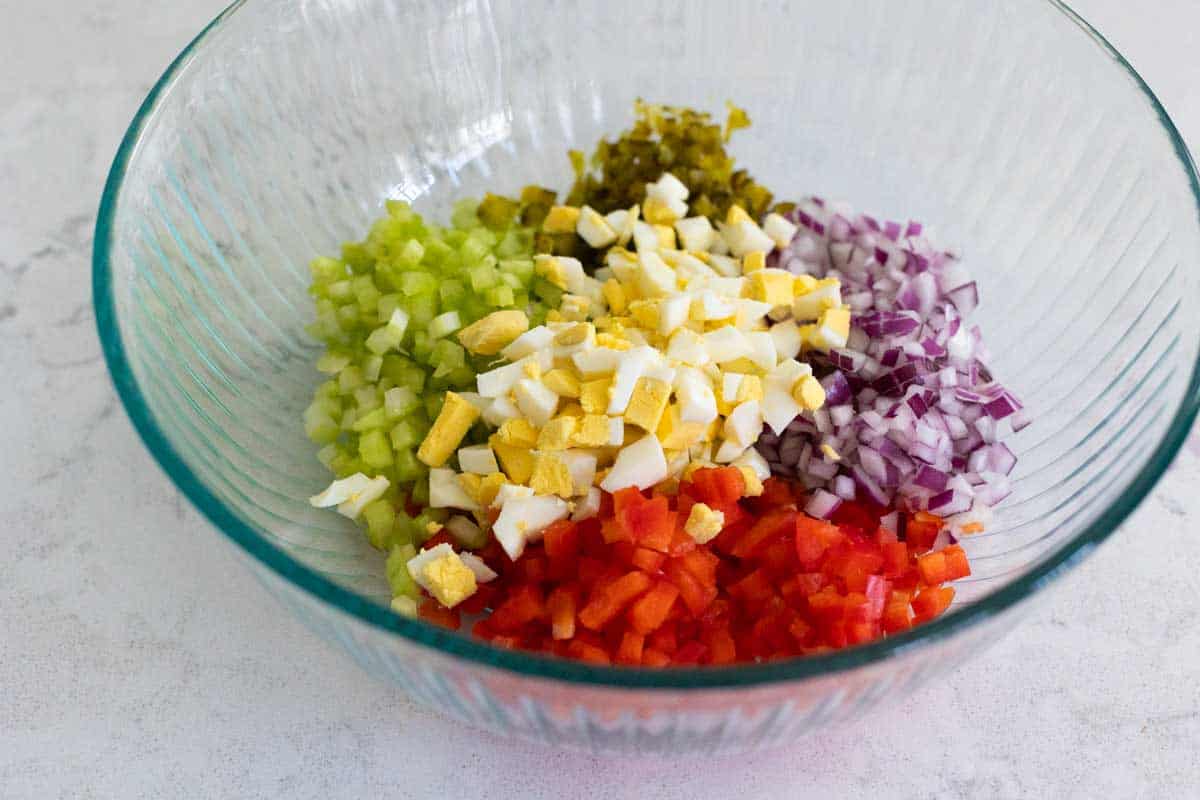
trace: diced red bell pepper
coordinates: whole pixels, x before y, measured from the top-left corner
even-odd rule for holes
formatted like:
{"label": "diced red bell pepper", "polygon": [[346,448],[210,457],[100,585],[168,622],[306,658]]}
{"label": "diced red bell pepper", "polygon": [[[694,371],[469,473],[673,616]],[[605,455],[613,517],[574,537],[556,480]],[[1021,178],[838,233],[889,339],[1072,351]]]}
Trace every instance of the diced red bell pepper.
{"label": "diced red bell pepper", "polygon": [[494,583],[482,583],[477,585],[477,591],[459,604],[456,609],[462,613],[474,615],[481,613],[491,605],[497,593]]}
{"label": "diced red bell pepper", "polygon": [[726,627],[708,629],[704,635],[704,642],[708,649],[709,663],[716,665],[730,664],[735,662],[737,657],[735,641]]}
{"label": "diced red bell pepper", "polygon": [[879,526],[880,509],[858,501],[843,501],[834,511],[831,517],[831,521],[834,525],[853,530],[862,535],[873,535]]}
{"label": "diced red bell pepper", "polygon": [[807,597],[808,607],[813,616],[821,620],[827,620],[840,619],[845,608],[844,599],[832,585],[828,585]]}
{"label": "diced red bell pepper", "polygon": [[772,539],[794,531],[798,514],[795,510],[788,509],[780,509],[767,513],[756,521],[747,533],[742,536],[733,547],[731,551],[732,555],[739,558],[747,558],[756,552],[759,548]]}
{"label": "diced red bell pepper", "polygon": [[529,583],[541,583],[548,580],[549,574],[548,560],[543,553],[529,552],[514,565],[521,581]]}
{"label": "diced red bell pepper", "polygon": [[682,555],[677,559],[684,569],[697,579],[703,586],[716,586],[716,571],[720,561],[719,557],[707,549],[697,549]]}
{"label": "diced red bell pepper", "polygon": [[725,505],[735,502],[744,496],[746,490],[744,477],[738,469],[733,467],[701,468],[691,474],[689,494],[698,501],[711,505]]}
{"label": "diced red bell pepper", "polygon": [[547,597],[546,605],[550,618],[552,635],[555,640],[564,640],[572,638],[575,634],[576,626],[576,615],[581,591],[578,586],[573,584],[566,584],[555,587]]}
{"label": "diced red bell pepper", "polygon": [[880,547],[884,561],[881,573],[886,577],[893,578],[903,575],[909,568],[909,553],[907,545],[903,542],[895,541],[885,543]]}
{"label": "diced red bell pepper", "polygon": [[611,663],[611,659],[607,651],[602,648],[579,639],[573,639],[567,646],[567,653],[572,657],[588,663],[600,665],[607,665]]}
{"label": "diced red bell pepper", "polygon": [[650,587],[651,578],[642,571],[632,571],[593,592],[584,608],[579,612],[579,621],[586,627],[593,630],[598,630],[603,627]]}
{"label": "diced red bell pepper", "polygon": [[863,591],[868,577],[878,572],[883,567],[884,557],[872,544],[863,542],[855,545],[844,545],[829,556],[824,568],[825,572],[841,579],[844,583],[848,591]]}
{"label": "diced red bell pepper", "polygon": [[679,560],[671,559],[664,568],[664,573],[667,579],[679,589],[681,599],[693,615],[699,615],[716,599],[718,591],[715,585],[708,585],[704,584],[685,568]]}
{"label": "diced red bell pepper", "polygon": [[945,557],[947,576],[947,582],[970,576],[971,572],[968,558],[962,547],[958,545],[951,545],[942,551]]}
{"label": "diced red bell pepper", "polygon": [[614,657],[614,661],[619,664],[632,665],[640,665],[642,661],[645,638],[642,634],[627,630],[623,635]]}
{"label": "diced red bell pepper", "polygon": [[913,623],[913,616],[908,600],[899,601],[889,600],[884,609],[881,622],[883,630],[888,633],[897,633],[911,628]]}
{"label": "diced red bell pepper", "polygon": [[489,618],[491,626],[499,633],[514,633],[528,623],[541,618],[545,613],[545,605],[540,588],[533,584],[522,584],[510,590],[508,596]]}
{"label": "diced red bell pepper", "polygon": [[867,621],[848,621],[845,626],[847,644],[853,645],[866,643],[878,638],[880,634],[879,623]]}
{"label": "diced red bell pepper", "polygon": [[652,648],[668,655],[673,654],[678,649],[678,639],[676,626],[672,623],[666,623],[649,635],[647,639],[647,644]]}
{"label": "diced red bell pepper", "polygon": [[421,550],[426,550],[431,549],[441,544],[448,544],[456,551],[462,549],[457,540],[447,531],[443,529],[426,540],[421,546]]}
{"label": "diced red bell pepper", "polygon": [[683,645],[673,654],[672,659],[673,663],[680,664],[699,664],[707,653],[707,647],[702,643],[696,640],[692,640]]}
{"label": "diced red bell pepper", "polygon": [[811,642],[816,633],[816,629],[802,618],[797,616],[790,623],[788,629],[789,634],[793,637],[798,645],[805,646]]}
{"label": "diced red bell pepper", "polygon": [[614,516],[623,538],[638,542],[643,546],[666,553],[670,545],[675,526],[675,513],[670,510],[670,500],[664,496],[657,496],[649,500],[638,490],[631,487],[614,493]]}
{"label": "diced red bell pepper", "polygon": [[810,571],[816,568],[827,549],[843,541],[846,537],[836,526],[799,513],[795,520],[795,544],[798,558],[802,567]]}
{"label": "diced red bell pepper", "polygon": [[663,652],[654,648],[644,648],[642,655],[642,665],[652,667],[663,667],[669,665],[671,662],[670,656]]}
{"label": "diced red bell pepper", "polygon": [[610,545],[621,541],[632,542],[632,538],[623,525],[615,518],[607,518],[602,521],[600,531],[604,543]]}
{"label": "diced red bell pepper", "polygon": [[697,542],[684,530],[680,521],[680,515],[676,514],[676,529],[673,533],[668,552],[673,557],[682,555],[697,550]]}
{"label": "diced red bell pepper", "polygon": [[520,637],[504,635],[497,635],[490,638],[490,643],[495,646],[507,649],[516,649],[520,647],[521,643]]}
{"label": "diced red bell pepper", "polygon": [[630,628],[641,634],[648,634],[660,627],[666,620],[676,599],[679,595],[679,589],[671,583],[664,581],[657,581],[653,587],[633,603],[628,613]]}
{"label": "diced red bell pepper", "polygon": [[434,599],[426,599],[418,608],[418,616],[431,623],[450,630],[458,630],[461,624],[460,612],[455,609],[447,609]]}
{"label": "diced red bell pepper", "polygon": [[729,594],[738,599],[751,615],[761,610],[777,593],[766,571],[762,569],[757,569],[747,575],[739,581],[728,588]]}
{"label": "diced red bell pepper", "polygon": [[927,552],[933,544],[943,524],[941,518],[924,512],[916,512],[907,522],[905,526],[905,541],[913,552],[918,555]]}
{"label": "diced red bell pepper", "polygon": [[913,600],[911,605],[914,613],[914,621],[919,623],[928,621],[935,618],[944,612],[950,606],[955,594],[953,587],[928,587],[921,590]]}
{"label": "diced red bell pepper", "polygon": [[654,574],[658,572],[667,559],[667,555],[645,547],[640,546],[636,546],[630,558],[630,564],[650,574]]}
{"label": "diced red bell pepper", "polygon": [[576,524],[567,520],[559,520],[547,527],[543,533],[543,548],[549,564],[548,575],[555,580],[565,580],[573,577],[577,565],[580,547],[580,531]]}
{"label": "diced red bell pepper", "polygon": [[607,563],[597,558],[589,556],[584,556],[579,559],[578,564],[578,578],[581,585],[587,590],[591,590],[594,585],[604,574],[608,567]]}

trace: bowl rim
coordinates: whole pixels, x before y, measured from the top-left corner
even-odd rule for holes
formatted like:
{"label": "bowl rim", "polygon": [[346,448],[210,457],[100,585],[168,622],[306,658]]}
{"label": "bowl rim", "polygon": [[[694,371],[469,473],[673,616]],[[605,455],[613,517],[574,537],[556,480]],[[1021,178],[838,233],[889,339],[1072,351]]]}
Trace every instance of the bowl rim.
{"label": "bowl rim", "polygon": [[[280,577],[362,623],[402,637],[408,641],[481,666],[501,669],[529,677],[608,688],[690,690],[754,686],[832,676],[919,649],[1006,612],[1070,570],[1107,539],[1146,497],[1173,460],[1188,435],[1200,409],[1200,360],[1195,364],[1184,396],[1164,435],[1131,483],[1093,522],[1027,574],[966,607],[901,634],[845,650],[766,663],[715,667],[657,669],[600,666],[516,650],[506,650],[404,616],[329,579],[293,558],[235,515],[203,484],[171,444],[151,412],[130,367],[118,325],[110,259],[117,202],[129,166],[143,134],[172,84],[211,36],[251,0],[237,0],[214,18],[175,58],[149,92],[124,135],[105,184],[96,224],[93,249],[93,299],[97,326],[107,367],[125,410],[148,450],[173,482],[216,528]],[[1127,71],[1162,126],[1187,177],[1200,218],[1200,177],[1187,147],[1171,118],[1146,82],[1106,38],[1062,0],[1044,0],[1089,36],[1102,52]]]}

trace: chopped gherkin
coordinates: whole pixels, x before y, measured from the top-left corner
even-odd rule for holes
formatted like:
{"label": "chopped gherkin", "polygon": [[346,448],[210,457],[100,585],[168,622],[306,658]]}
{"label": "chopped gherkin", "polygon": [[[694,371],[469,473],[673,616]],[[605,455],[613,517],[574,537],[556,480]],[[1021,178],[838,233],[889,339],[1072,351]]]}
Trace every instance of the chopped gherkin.
{"label": "chopped gherkin", "polygon": [[771,206],[772,194],[743,170],[735,170],[734,159],[726,152],[725,143],[734,131],[748,126],[750,121],[744,110],[729,104],[729,116],[723,130],[707,113],[681,107],[648,104],[640,100],[635,103],[635,123],[615,141],[601,140],[591,158],[589,172],[579,152],[570,154],[577,179],[566,201],[572,205],[588,205],[603,213],[630,207],[644,201],[646,184],[654,182],[665,172],[670,172],[690,188],[690,214],[721,218],[734,202],[758,219]]}

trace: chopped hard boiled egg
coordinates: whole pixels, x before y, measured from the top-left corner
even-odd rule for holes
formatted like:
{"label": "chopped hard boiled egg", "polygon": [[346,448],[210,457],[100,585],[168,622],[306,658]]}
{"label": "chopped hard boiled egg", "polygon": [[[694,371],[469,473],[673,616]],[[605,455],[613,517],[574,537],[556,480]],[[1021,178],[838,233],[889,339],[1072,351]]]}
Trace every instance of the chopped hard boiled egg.
{"label": "chopped hard boiled egg", "polygon": [[502,505],[500,514],[493,525],[493,533],[509,557],[514,560],[518,559],[523,552],[527,543],[539,539],[543,530],[552,523],[567,517],[569,513],[569,507],[566,501],[558,497],[533,495],[528,497],[516,497],[509,499]]}
{"label": "chopped hard boiled egg", "polygon": [[470,511],[480,510],[480,506],[465,490],[457,475],[453,470],[445,468],[435,468],[430,470],[429,477],[429,505],[433,508],[455,508]]}
{"label": "chopped hard boiled egg", "polygon": [[612,467],[601,483],[601,488],[611,493],[632,486],[642,489],[647,489],[665,479],[669,473],[662,445],[654,434],[647,434],[620,451]]}
{"label": "chopped hard boiled egg", "polygon": [[336,506],[339,513],[352,519],[357,518],[365,506],[383,496],[390,486],[388,479],[382,476],[371,478],[362,473],[356,473],[346,478],[333,481],[324,491],[310,498],[310,505],[321,508]]}
{"label": "chopped hard boiled egg", "polygon": [[445,607],[452,608],[475,593],[477,589],[477,578],[475,572],[449,544],[444,543],[420,552],[406,563],[406,568],[414,581],[425,590],[431,594]]}
{"label": "chopped hard boiled egg", "polygon": [[460,469],[464,472],[485,475],[500,471],[495,456],[490,447],[486,445],[474,445],[468,447],[460,448],[458,452],[458,458]]}

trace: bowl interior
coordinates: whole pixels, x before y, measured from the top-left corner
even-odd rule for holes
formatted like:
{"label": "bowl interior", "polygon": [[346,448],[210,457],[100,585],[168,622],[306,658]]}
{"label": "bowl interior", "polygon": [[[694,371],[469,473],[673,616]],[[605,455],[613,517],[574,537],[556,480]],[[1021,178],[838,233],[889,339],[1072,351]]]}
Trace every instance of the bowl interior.
{"label": "bowl interior", "polygon": [[627,1],[555,5],[534,24],[518,0],[391,3],[380,0],[257,0],[235,7],[176,63],[135,124],[106,196],[97,248],[99,317],[117,383],[144,435],[181,485],[223,528],[247,531],[300,565],[364,597],[387,601],[381,559],[341,517],[310,509],[305,499],[328,480],[302,430],[301,412],[319,378],[312,365],[318,350],[302,331],[312,314],[306,290],[308,261],[362,235],[387,198],[410,199],[422,213],[444,216],[452,200],[536,182],[565,189],[571,176],[565,153],[627,126],[635,97],[722,111],[726,99],[748,108],[755,125],[734,139],[739,160],[782,199],[812,193],[848,201],[873,215],[932,224],[940,241],[959,250],[982,286],[978,315],[997,376],[1026,400],[1036,422],[1014,438],[1016,494],[1000,509],[991,531],[967,541],[976,573],[961,587],[960,605],[977,603],[1081,542],[1099,540],[1147,490],[1194,410],[1198,330],[1196,254],[1200,238],[1190,162],[1167,119],[1133,73],[1064,8],[1042,0],[973,5],[949,0],[709,4]]}

